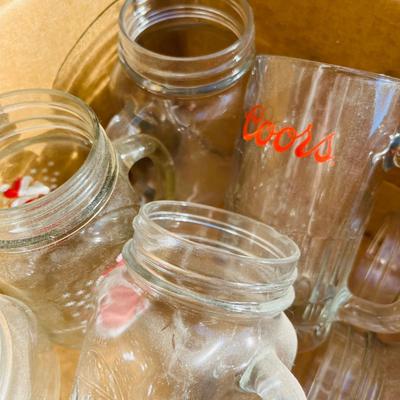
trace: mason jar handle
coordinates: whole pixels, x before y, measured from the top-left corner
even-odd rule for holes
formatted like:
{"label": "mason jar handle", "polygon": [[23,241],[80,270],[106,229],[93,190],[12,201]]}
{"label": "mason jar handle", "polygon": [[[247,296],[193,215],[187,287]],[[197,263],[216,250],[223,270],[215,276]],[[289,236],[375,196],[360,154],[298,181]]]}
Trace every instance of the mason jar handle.
{"label": "mason jar handle", "polygon": [[297,380],[276,354],[275,351],[270,350],[265,353],[254,357],[244,372],[239,382],[240,389],[246,392],[256,394],[264,400],[307,400],[304,392]]}
{"label": "mason jar handle", "polygon": [[172,158],[168,151],[162,143],[154,137],[144,134],[136,134],[128,137],[123,137],[112,142],[113,143],[123,163],[129,170],[140,160],[145,158],[149,158],[157,169],[162,179],[163,191],[157,195],[157,199],[174,199],[175,189],[175,180],[174,163]]}

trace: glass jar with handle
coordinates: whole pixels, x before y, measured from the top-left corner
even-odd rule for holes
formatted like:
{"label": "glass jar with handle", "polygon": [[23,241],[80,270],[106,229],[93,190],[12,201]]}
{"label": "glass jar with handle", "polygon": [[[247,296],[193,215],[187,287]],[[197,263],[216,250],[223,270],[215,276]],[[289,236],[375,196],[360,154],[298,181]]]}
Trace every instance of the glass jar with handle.
{"label": "glass jar with handle", "polygon": [[164,191],[159,194],[168,198],[173,196],[173,172],[172,161],[162,144],[150,136],[139,135],[116,142],[116,150],[111,144],[93,112],[77,98],[59,91],[38,89],[7,93],[0,96],[0,290],[23,301],[33,310],[49,333],[52,339],[62,344],[79,345],[88,318],[92,312],[91,290],[103,271],[113,264],[124,243],[132,234],[131,223],[141,203],[140,196],[131,187],[128,177],[129,168],[137,161],[144,157],[150,157],[156,166],[160,167]]}
{"label": "glass jar with handle", "polygon": [[[255,56],[253,14],[246,0],[201,0],[164,0],[128,1],[110,0],[110,4],[91,24],[71,50],[58,71],[53,87],[76,94],[94,108],[104,126],[112,139],[138,133],[146,133],[157,137],[170,151],[176,166],[177,183],[176,198],[222,206],[227,186],[235,138],[240,128],[240,118],[247,79]],[[151,165],[147,159],[134,168],[135,180],[147,184],[153,176]],[[120,45],[117,47],[118,25],[118,14],[121,8],[119,26]],[[161,35],[164,45],[156,46]]]}
{"label": "glass jar with handle", "polygon": [[165,145],[173,157],[176,169],[176,199],[199,202],[222,207],[228,181],[235,138],[240,126],[240,118],[248,73],[255,59],[253,12],[246,0],[170,0],[155,0],[137,1],[127,0],[121,10],[120,18],[119,63],[112,73],[109,90],[113,105],[119,104],[120,110],[110,121],[107,132],[111,139],[143,133],[154,136]]}
{"label": "glass jar with handle", "polygon": [[193,203],[160,201],[149,203],[142,207],[134,221],[134,236],[123,248],[123,262],[106,276],[98,286],[96,314],[90,325],[82,350],[72,399],[111,398],[116,400],[151,399],[155,400],[208,399],[218,400],[271,399],[305,400],[304,393],[290,371],[296,353],[297,341],[293,327],[283,312],[293,301],[293,288],[299,251],[294,242],[266,225],[234,213]]}

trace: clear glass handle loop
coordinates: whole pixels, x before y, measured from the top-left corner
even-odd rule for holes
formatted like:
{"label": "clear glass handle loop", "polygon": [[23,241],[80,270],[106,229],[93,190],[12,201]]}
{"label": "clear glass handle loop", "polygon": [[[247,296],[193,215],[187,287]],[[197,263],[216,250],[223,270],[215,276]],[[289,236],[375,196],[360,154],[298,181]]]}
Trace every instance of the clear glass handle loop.
{"label": "clear glass handle loop", "polygon": [[391,147],[391,151],[393,152],[393,161],[395,166],[399,168],[400,168],[400,132],[395,139]]}
{"label": "clear glass handle loop", "polygon": [[160,175],[162,182],[162,191],[156,194],[157,199],[173,199],[175,192],[175,176],[173,160],[168,151],[162,143],[155,138],[145,134],[136,134],[131,136],[118,139],[113,142],[114,145],[122,161],[129,171],[137,162],[145,158],[149,158],[153,163]]}
{"label": "clear glass handle loop", "polygon": [[391,145],[384,158],[384,171],[388,171],[395,167],[400,168],[400,132],[395,135],[395,136],[392,141]]}
{"label": "clear glass handle loop", "polygon": [[354,326],[374,332],[387,334],[400,332],[400,214],[389,214],[366,251],[361,261],[366,270],[365,276],[360,288],[361,293],[356,292],[364,298],[354,295],[348,288],[344,288],[338,297],[338,319]]}
{"label": "clear glass handle loop", "polygon": [[346,288],[342,293],[341,298],[343,302],[337,315],[338,320],[352,325],[359,328],[377,333],[385,334],[400,333],[400,300],[397,301],[391,304],[380,304],[360,298],[354,295]]}
{"label": "clear glass handle loop", "polygon": [[257,394],[263,400],[307,400],[304,392],[299,383],[294,376],[278,357],[274,351],[268,351],[267,354],[260,355],[254,358],[243,374],[239,382],[240,389],[246,392]]}

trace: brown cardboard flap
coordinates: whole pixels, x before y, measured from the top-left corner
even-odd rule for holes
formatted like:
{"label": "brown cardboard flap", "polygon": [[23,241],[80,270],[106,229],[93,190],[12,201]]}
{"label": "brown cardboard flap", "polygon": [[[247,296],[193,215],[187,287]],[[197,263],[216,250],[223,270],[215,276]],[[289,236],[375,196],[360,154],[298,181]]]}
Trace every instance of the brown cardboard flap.
{"label": "brown cardboard flap", "polygon": [[50,87],[59,68],[67,53],[71,48],[88,25],[111,0],[97,0],[93,1],[83,0],[1,0],[0,5],[0,92],[16,89],[38,87]]}

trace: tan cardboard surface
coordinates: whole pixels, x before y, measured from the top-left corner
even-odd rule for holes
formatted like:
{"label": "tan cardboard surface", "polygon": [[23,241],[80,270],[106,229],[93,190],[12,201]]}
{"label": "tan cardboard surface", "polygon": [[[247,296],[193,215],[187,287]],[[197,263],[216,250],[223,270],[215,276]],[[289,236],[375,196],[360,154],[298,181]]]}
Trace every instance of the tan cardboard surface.
{"label": "tan cardboard surface", "polygon": [[21,88],[40,87],[50,87],[61,63],[65,58],[68,52],[84,30],[100,11],[104,9],[111,0],[0,0],[0,92]]}
{"label": "tan cardboard surface", "polygon": [[400,0],[249,0],[254,9],[257,31],[257,51],[310,59],[383,73],[394,76],[400,77],[400,31],[397,26],[400,16]]}

